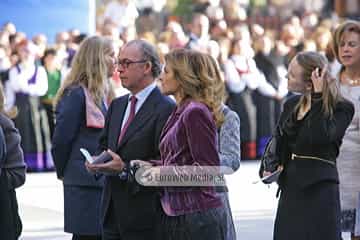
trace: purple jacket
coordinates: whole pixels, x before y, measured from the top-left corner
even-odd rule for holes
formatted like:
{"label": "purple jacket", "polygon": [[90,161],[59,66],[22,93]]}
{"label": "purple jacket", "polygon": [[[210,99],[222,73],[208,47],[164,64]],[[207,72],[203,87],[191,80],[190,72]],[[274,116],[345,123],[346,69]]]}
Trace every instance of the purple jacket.
{"label": "purple jacket", "polygon": [[[160,149],[162,166],[180,166],[189,165],[212,166],[219,166],[219,158],[217,150],[217,129],[211,113],[205,104],[191,100],[188,100],[174,110],[164,127],[161,136]],[[176,216],[199,211],[203,211],[222,206],[221,200],[216,195],[214,187],[165,187],[161,198],[161,202],[164,212],[170,216]]]}

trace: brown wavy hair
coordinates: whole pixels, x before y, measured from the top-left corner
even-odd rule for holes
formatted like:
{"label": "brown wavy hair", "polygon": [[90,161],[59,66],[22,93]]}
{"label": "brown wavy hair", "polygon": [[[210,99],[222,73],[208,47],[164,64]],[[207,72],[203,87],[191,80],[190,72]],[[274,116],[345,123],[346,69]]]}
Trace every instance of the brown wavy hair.
{"label": "brown wavy hair", "polygon": [[221,88],[218,84],[218,81],[221,76],[219,68],[215,61],[210,55],[198,52],[198,51],[183,49],[176,49],[165,55],[166,64],[173,70],[175,79],[179,82],[182,90],[182,97],[181,102],[187,99],[192,99],[204,103],[211,111],[217,127],[220,127],[224,120],[224,115],[222,111],[222,102],[219,101],[220,93],[223,94]]}

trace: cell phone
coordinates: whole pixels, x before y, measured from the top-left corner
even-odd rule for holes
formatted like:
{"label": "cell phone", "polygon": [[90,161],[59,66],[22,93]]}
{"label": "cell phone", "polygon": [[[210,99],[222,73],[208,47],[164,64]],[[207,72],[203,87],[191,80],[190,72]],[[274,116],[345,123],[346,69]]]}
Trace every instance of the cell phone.
{"label": "cell phone", "polygon": [[93,158],[87,150],[83,148],[80,148],[80,150],[81,152],[88,162],[92,164],[103,163],[110,161],[112,158],[112,156],[106,151],[103,152],[98,156],[94,158]]}

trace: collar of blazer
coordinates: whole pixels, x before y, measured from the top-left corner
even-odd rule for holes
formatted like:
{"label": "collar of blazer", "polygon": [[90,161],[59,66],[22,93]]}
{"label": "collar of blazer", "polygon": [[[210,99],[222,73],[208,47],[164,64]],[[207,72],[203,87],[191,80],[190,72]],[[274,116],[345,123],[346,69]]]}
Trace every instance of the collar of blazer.
{"label": "collar of blazer", "polygon": [[[117,147],[117,149],[121,148],[133,135],[143,127],[150,117],[157,113],[156,108],[157,103],[161,99],[161,95],[160,90],[156,87],[150,94],[145,101],[136,114],[134,119],[129,126],[125,134]],[[114,112],[115,116],[120,116],[115,118],[117,122],[116,125],[117,126],[116,133],[118,133],[113,135],[117,137],[111,140],[117,144],[117,140],[120,134],[121,128],[121,123],[123,120],[126,108],[128,103],[128,99],[129,95],[124,95],[120,100],[117,107],[114,108],[116,109]]]}

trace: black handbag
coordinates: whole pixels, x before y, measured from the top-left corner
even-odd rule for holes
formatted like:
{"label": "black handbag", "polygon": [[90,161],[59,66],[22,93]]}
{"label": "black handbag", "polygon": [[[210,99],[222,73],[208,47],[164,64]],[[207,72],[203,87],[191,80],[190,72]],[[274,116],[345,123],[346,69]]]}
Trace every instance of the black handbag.
{"label": "black handbag", "polygon": [[[287,141],[284,132],[288,132],[293,128],[295,113],[296,109],[292,107],[287,107],[286,108],[284,104],[284,108],[274,132],[273,133],[265,148],[264,152],[261,159],[260,167],[259,171],[259,175],[263,183],[268,184],[273,182],[277,182],[284,168],[279,169],[280,165],[286,168],[286,160],[288,157],[288,150],[284,143]],[[272,172],[271,176],[267,177],[263,177],[263,171]]]}
{"label": "black handbag", "polygon": [[[280,165],[280,155],[278,150],[279,148],[279,140],[276,136],[272,136],[266,146],[265,149],[264,153],[261,159],[261,162],[259,171],[259,175],[263,183],[268,184],[272,183],[277,181],[279,177],[282,170],[277,170]],[[269,176],[265,177],[263,175],[264,170],[265,171],[273,173]]]}

